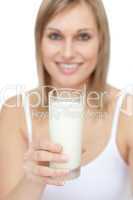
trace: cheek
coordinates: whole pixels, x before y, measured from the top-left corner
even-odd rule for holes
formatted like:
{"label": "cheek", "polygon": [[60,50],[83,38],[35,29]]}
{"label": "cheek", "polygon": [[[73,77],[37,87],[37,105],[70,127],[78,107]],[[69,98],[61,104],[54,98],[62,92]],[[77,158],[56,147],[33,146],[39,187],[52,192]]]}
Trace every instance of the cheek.
{"label": "cheek", "polygon": [[55,56],[57,51],[57,45],[54,45],[47,41],[48,40],[43,40],[42,42],[41,49],[43,57],[43,58],[48,59],[54,58],[52,57]]}
{"label": "cheek", "polygon": [[91,44],[86,48],[84,52],[85,58],[88,63],[90,63],[90,65],[93,64],[91,65],[96,65],[98,57],[99,47],[100,46],[96,43],[92,43],[94,44]]}
{"label": "cheek", "polygon": [[97,57],[99,49],[99,45],[96,41],[95,43],[90,43],[92,44],[88,45],[85,52],[86,52],[86,56],[89,58],[93,58]]}

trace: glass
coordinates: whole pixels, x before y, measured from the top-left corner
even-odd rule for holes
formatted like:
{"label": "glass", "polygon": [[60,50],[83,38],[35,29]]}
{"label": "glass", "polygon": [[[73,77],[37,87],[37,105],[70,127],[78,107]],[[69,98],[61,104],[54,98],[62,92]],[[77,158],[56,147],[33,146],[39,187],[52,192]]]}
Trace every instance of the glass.
{"label": "glass", "polygon": [[64,163],[62,163],[50,162],[50,167],[56,169],[66,169],[70,170],[70,171],[69,175],[64,177],[64,179],[62,178],[58,178],[59,180],[63,179],[67,180],[76,178],[80,176],[81,155],[82,153],[82,134],[83,130],[84,114],[84,95],[83,90],[81,90],[61,88],[62,89],[55,89],[49,92],[49,131],[51,140],[55,143],[61,144],[63,148],[63,153],[68,155],[69,157],[69,161]]}

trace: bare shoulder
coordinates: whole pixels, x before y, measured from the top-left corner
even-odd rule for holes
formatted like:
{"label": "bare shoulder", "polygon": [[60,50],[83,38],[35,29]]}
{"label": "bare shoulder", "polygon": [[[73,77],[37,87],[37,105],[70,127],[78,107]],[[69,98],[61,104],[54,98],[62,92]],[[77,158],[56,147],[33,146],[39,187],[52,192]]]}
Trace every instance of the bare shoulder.
{"label": "bare shoulder", "polygon": [[[122,154],[126,161],[128,162],[128,156],[130,152],[133,148],[133,96],[131,93],[127,92],[126,92],[123,97],[121,106],[120,108],[120,112],[118,122],[118,129],[117,127],[118,133],[118,143]],[[111,101],[113,106],[111,107],[115,110],[116,109],[116,105],[118,100],[123,93],[123,91],[119,89],[115,88],[111,86],[109,86],[109,90],[111,95],[110,94]]]}
{"label": "bare shoulder", "polygon": [[124,97],[123,98],[120,112],[122,116],[128,119],[130,119],[128,118],[132,116],[133,109],[132,111],[133,103],[132,105],[133,99],[133,94],[132,94],[127,91],[125,94],[123,92],[123,90],[116,88],[110,85],[107,85],[107,95],[109,96],[110,104],[115,105],[116,105],[116,104],[118,100],[123,94],[124,94]]}
{"label": "bare shoulder", "polygon": [[22,116],[21,114],[22,114],[21,100],[21,96],[12,96],[3,103],[0,114],[0,125],[3,127],[5,124],[7,128],[8,127],[12,126],[14,128],[18,128],[20,126],[21,120],[20,120]]}
{"label": "bare shoulder", "polygon": [[107,97],[109,105],[109,112],[112,113],[113,113],[117,102],[117,98],[118,99],[121,92],[121,90],[113,86],[108,84],[106,87],[106,91],[105,95],[107,95]]}
{"label": "bare shoulder", "polygon": [[[123,133],[124,135],[125,133],[125,137],[127,141],[126,141],[128,146],[132,146],[133,148],[133,94],[128,92],[129,91],[127,91],[124,96],[123,99],[122,104],[120,110],[120,126]],[[113,96],[112,101],[113,99],[114,103],[116,103],[118,99],[123,93],[121,90],[111,87],[111,89]],[[117,96],[114,96],[115,95]]]}
{"label": "bare shoulder", "polygon": [[106,89],[107,87],[106,92],[107,90],[107,95],[108,95],[110,100],[113,102],[114,100],[114,104],[117,97],[118,97],[121,92],[121,90],[111,85],[107,84]]}
{"label": "bare shoulder", "polygon": [[[22,94],[18,94],[20,95],[16,95],[9,98],[4,102],[0,111],[0,129],[5,129],[12,130],[13,128],[14,132],[13,133],[21,134],[22,137],[25,137],[25,133],[27,130],[25,119],[25,115],[24,111],[23,102]],[[39,90],[36,88],[26,92],[28,95],[29,93],[30,104],[28,105],[32,108],[33,107],[29,105],[32,105],[33,105],[35,101],[35,95],[31,95]]]}

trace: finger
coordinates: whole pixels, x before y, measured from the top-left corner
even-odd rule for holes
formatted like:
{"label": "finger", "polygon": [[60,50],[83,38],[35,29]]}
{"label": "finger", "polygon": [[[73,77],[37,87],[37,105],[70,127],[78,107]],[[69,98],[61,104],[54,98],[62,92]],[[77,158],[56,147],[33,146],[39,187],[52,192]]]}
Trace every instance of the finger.
{"label": "finger", "polygon": [[58,154],[45,151],[41,151],[37,150],[32,153],[31,154],[31,159],[35,161],[48,161],[48,162],[52,161],[57,162],[62,162],[60,163],[65,162],[67,162],[69,159],[67,155],[63,154]]}
{"label": "finger", "polygon": [[28,179],[29,179],[33,181],[35,180],[35,181],[46,184],[60,186],[64,186],[65,182],[63,178],[61,179],[63,180],[58,180],[48,177],[44,177],[38,176],[34,174],[35,175],[31,174],[27,174]]}
{"label": "finger", "polygon": [[36,165],[35,163],[29,163],[29,165],[27,165],[27,171],[29,171],[35,175],[37,176],[46,177],[52,177],[50,178],[54,177],[58,177],[65,176],[69,174],[69,170],[59,169],[61,170],[57,169],[53,169],[45,166]]}
{"label": "finger", "polygon": [[44,180],[46,184],[60,186],[64,186],[65,182],[66,181],[61,180],[63,181],[59,180],[61,181],[58,180],[58,181],[54,179],[48,178],[44,178]]}
{"label": "finger", "polygon": [[42,149],[40,150],[45,150],[53,152],[61,152],[62,150],[62,146],[59,144],[55,144],[48,140],[43,140],[39,138],[39,139],[36,140],[33,144],[33,148],[37,150]]}

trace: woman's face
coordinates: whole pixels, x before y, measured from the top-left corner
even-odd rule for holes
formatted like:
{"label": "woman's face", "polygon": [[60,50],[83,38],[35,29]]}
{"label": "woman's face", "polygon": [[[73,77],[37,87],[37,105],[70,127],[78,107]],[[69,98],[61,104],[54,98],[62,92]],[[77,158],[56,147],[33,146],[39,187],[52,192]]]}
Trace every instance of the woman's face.
{"label": "woman's face", "polygon": [[43,62],[47,71],[51,78],[52,82],[51,84],[58,87],[81,88],[88,79],[91,74],[95,68],[97,62],[99,47],[99,37],[96,23],[91,8],[89,8],[84,4],[78,4],[77,6],[68,10],[63,11],[54,17],[47,25],[44,31],[44,34],[42,40],[42,47]]}

